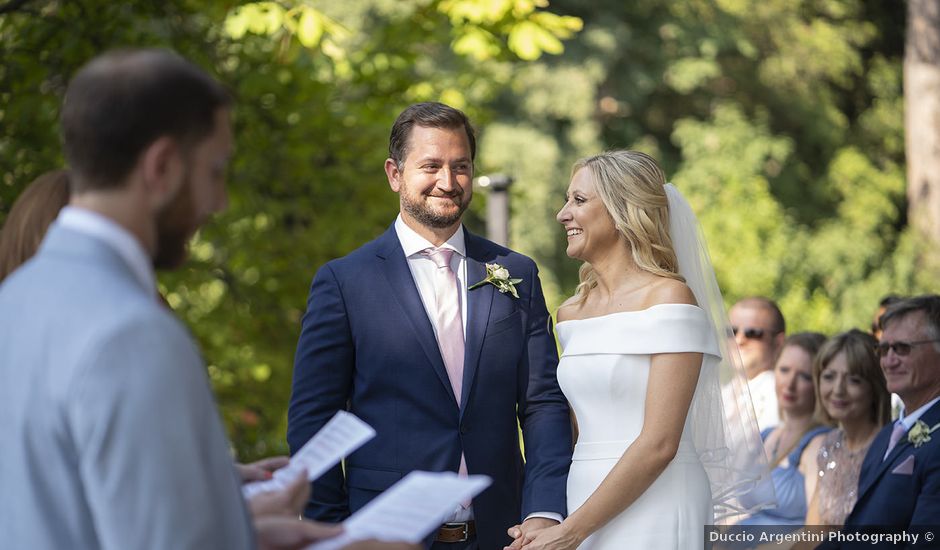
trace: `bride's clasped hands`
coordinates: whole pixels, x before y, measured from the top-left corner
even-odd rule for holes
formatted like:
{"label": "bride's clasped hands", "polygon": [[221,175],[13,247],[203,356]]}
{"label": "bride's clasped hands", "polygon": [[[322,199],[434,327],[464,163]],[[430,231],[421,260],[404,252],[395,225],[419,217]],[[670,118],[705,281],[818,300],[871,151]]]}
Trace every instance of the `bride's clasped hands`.
{"label": "bride's clasped hands", "polygon": [[510,546],[505,547],[504,550],[572,550],[578,547],[587,536],[575,531],[569,523],[564,522],[548,528],[533,530],[523,534],[516,525],[508,530],[508,534],[515,539]]}

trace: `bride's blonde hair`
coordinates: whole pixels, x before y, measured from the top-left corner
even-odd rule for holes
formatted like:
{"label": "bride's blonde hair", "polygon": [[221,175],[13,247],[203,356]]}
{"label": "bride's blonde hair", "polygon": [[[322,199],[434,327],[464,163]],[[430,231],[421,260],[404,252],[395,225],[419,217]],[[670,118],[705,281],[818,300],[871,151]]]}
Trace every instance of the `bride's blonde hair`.
{"label": "bride's blonde hair", "polygon": [[[624,237],[637,267],[654,275],[685,281],[678,273],[678,263],[669,232],[669,216],[664,173],[653,158],[641,152],[624,150],[616,150],[581,159],[573,165],[572,176],[582,168],[591,169],[597,193],[618,230]],[[585,261],[579,272],[580,281],[575,295],[582,303],[597,285],[597,274],[591,265]]]}

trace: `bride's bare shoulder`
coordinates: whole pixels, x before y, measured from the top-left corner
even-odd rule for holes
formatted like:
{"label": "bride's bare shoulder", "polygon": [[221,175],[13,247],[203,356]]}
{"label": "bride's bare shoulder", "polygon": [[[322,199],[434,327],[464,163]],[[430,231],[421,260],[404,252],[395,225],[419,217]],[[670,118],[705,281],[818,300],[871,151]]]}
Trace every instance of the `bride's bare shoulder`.
{"label": "bride's bare shoulder", "polygon": [[647,307],[659,304],[683,304],[698,305],[694,295],[690,288],[685,282],[665,277],[657,277],[657,280],[652,284],[646,297],[647,301]]}

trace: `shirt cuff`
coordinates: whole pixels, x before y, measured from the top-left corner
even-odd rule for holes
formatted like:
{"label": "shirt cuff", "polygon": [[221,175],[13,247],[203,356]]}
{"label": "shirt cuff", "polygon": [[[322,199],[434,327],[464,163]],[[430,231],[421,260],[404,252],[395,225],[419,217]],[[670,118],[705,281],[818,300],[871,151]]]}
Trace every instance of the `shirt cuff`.
{"label": "shirt cuff", "polygon": [[534,518],[543,518],[553,520],[559,523],[563,521],[561,514],[550,512],[535,512],[528,515],[525,519],[526,520]]}

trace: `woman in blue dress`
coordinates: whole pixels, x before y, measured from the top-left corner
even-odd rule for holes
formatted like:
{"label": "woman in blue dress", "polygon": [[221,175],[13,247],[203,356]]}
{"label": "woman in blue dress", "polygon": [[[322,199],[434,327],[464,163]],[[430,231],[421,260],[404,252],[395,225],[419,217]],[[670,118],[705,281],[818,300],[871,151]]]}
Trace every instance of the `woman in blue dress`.
{"label": "woman in blue dress", "polygon": [[821,438],[814,439],[817,435],[829,431],[829,427],[821,424],[815,414],[815,394],[813,380],[813,360],[826,339],[823,334],[806,332],[791,335],[785,342],[774,368],[776,393],[782,420],[780,425],[767,429],[761,434],[772,470],[771,475],[777,500],[777,508],[760,511],[741,521],[740,525],[803,525],[807,514],[807,496],[814,495],[816,480],[816,460]]}

